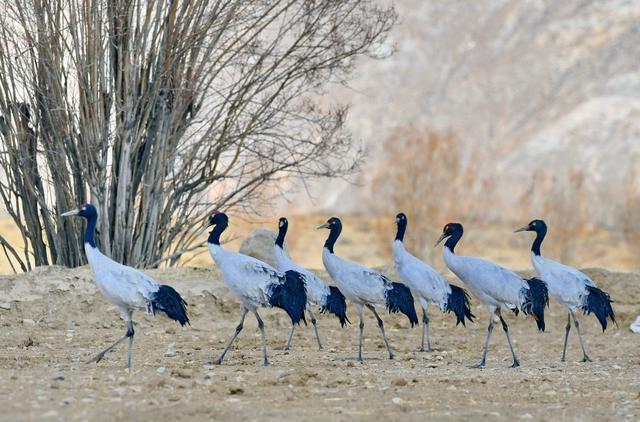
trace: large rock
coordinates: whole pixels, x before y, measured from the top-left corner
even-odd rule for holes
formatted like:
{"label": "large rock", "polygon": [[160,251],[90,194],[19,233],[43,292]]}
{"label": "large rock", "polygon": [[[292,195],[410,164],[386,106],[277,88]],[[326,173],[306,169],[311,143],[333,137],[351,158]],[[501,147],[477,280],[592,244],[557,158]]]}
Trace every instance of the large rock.
{"label": "large rock", "polygon": [[265,229],[255,229],[242,242],[239,252],[253,257],[274,266],[273,250],[275,241],[278,235],[275,232]]}

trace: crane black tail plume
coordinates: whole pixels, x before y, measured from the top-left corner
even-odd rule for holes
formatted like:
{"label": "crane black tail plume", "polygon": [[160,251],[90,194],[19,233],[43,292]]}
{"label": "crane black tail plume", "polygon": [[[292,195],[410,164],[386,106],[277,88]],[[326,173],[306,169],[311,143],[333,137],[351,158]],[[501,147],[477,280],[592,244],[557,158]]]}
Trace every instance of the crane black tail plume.
{"label": "crane black tail plume", "polygon": [[301,320],[306,324],[306,321],[304,313],[307,301],[305,285],[303,276],[299,273],[293,270],[288,270],[285,274],[284,280],[280,283],[274,283],[271,287],[270,294],[268,299],[270,306],[278,307],[284,310],[289,316],[293,324],[299,324]]}
{"label": "crane black tail plume", "polygon": [[350,323],[346,314],[346,310],[347,306],[346,304],[345,297],[342,293],[337,287],[333,286],[329,286],[330,292],[326,299],[325,304],[321,307],[320,312],[321,313],[329,312],[337,316],[339,320],[342,327],[344,327],[347,322]]}
{"label": "crane black tail plume", "polygon": [[469,294],[464,289],[454,285],[450,285],[451,289],[451,292],[448,297],[447,302],[446,311],[447,313],[452,312],[456,315],[457,320],[456,325],[461,323],[465,326],[465,317],[472,323],[475,316],[471,311]]}
{"label": "crane black tail plume", "polygon": [[153,294],[150,305],[151,305],[151,310],[154,315],[158,312],[162,312],[168,317],[178,322],[183,326],[189,324],[189,320],[186,308],[187,304],[177,291],[170,286],[166,285],[160,285],[158,291]]}
{"label": "crane black tail plume", "polygon": [[607,329],[607,318],[610,318],[612,322],[617,324],[611,304],[613,302],[610,298],[609,294],[596,287],[590,286],[586,286],[588,293],[582,307],[583,313],[586,314],[594,313],[602,328],[603,332]]}
{"label": "crane black tail plume", "polygon": [[544,310],[546,306],[547,308],[549,303],[548,294],[548,289],[545,282],[536,278],[524,279],[530,288],[525,291],[525,300],[521,307],[522,312],[527,315],[533,315],[536,321],[538,329],[543,332],[545,331]]}
{"label": "crane black tail plume", "polygon": [[401,312],[407,316],[411,324],[411,326],[418,325],[418,318],[415,310],[413,297],[409,288],[403,284],[395,282],[391,282],[392,288],[386,291],[386,307],[390,313],[394,313]]}

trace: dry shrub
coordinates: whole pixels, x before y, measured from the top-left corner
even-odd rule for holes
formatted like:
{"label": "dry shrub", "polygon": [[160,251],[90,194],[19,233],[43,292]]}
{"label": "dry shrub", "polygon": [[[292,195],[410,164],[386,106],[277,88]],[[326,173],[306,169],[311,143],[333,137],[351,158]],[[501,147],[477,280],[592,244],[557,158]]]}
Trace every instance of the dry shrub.
{"label": "dry shrub", "polygon": [[[467,221],[472,217],[471,200],[472,185],[475,179],[476,169],[463,153],[463,145],[452,130],[440,131],[430,128],[417,129],[413,125],[398,129],[384,141],[383,148],[385,154],[380,173],[373,179],[373,186],[377,197],[387,198],[384,211],[393,215],[397,212],[404,212],[409,220],[409,227],[405,242],[412,252],[423,258],[431,257],[433,250],[432,246],[445,222],[456,220]],[[390,229],[385,220],[376,229],[389,245]]]}
{"label": "dry shrub", "polygon": [[589,229],[588,206],[588,195],[584,188],[585,176],[580,170],[572,170],[564,183],[555,176],[540,172],[535,176],[536,186],[534,196],[543,198],[543,216],[549,227],[549,232],[553,237],[553,242],[547,244],[553,255],[559,257],[561,262],[572,264],[576,256],[578,242],[588,236]]}
{"label": "dry shrub", "polygon": [[636,169],[632,168],[627,175],[624,182],[624,199],[617,220],[617,227],[621,230],[627,245],[632,251],[633,255],[640,256],[640,180]]}

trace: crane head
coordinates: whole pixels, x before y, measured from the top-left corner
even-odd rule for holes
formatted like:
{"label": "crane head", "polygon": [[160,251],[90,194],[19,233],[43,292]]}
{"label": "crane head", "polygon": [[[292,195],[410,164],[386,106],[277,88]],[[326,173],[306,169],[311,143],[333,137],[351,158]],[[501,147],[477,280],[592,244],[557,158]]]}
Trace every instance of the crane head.
{"label": "crane head", "polygon": [[407,218],[405,214],[401,212],[396,215],[395,224],[400,224],[402,223],[406,224],[407,222]]}
{"label": "crane head", "polygon": [[93,217],[97,217],[97,211],[95,207],[91,204],[87,203],[78,207],[76,210],[72,210],[59,215],[63,217],[70,216],[78,216],[89,219]]}
{"label": "crane head", "polygon": [[288,222],[287,218],[283,217],[282,216],[279,220],[279,228],[283,228],[288,227]]}
{"label": "crane head", "polygon": [[443,232],[435,244],[434,247],[441,243],[444,239],[451,236],[455,233],[458,232],[462,232],[463,228],[463,226],[459,223],[449,223],[444,226],[443,231]]}
{"label": "crane head", "polygon": [[220,225],[224,225],[226,227],[228,224],[228,216],[224,213],[220,211],[216,210],[214,210],[210,215],[207,220],[205,224],[205,227]]}
{"label": "crane head", "polygon": [[536,220],[533,220],[528,224],[514,231],[514,232],[533,231],[537,232],[542,230],[546,230],[547,227],[545,222],[544,221],[539,219],[534,219]]}
{"label": "crane head", "polygon": [[317,229],[323,229],[321,228],[329,229],[333,229],[339,227],[341,227],[341,222],[339,218],[337,217],[332,217],[328,219],[326,223],[322,225],[317,227]]}

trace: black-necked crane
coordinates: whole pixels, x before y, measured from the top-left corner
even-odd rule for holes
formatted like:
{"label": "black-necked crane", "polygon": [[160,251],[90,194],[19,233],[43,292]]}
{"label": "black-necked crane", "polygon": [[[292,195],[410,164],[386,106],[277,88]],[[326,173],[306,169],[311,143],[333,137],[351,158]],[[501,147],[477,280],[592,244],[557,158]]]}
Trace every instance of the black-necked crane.
{"label": "black-necked crane", "polygon": [[99,251],[94,241],[94,233],[98,216],[96,208],[91,204],[84,204],[77,209],[61,214],[61,216],[78,216],[86,219],[87,223],[84,239],[84,249],[98,288],[108,301],[115,305],[120,311],[127,328],[126,333],[111,345],[99,353],[86,363],[100,362],[106,354],[127,338],[129,341],[127,366],[131,369],[134,328],[132,317],[134,310],[145,310],[151,314],[161,313],[185,326],[189,321],[186,308],[186,303],[178,293],[170,286],[157,284],[152,278],[140,271],[116,262],[103,254]]}
{"label": "black-necked crane", "polygon": [[563,350],[561,361],[565,361],[568,337],[571,327],[571,319],[573,318],[583,354],[583,362],[591,361],[586,352],[580,330],[580,326],[575,314],[576,310],[581,309],[585,315],[593,313],[598,320],[604,333],[607,327],[607,318],[616,323],[609,294],[598,288],[590,277],[575,269],[555,261],[545,258],[541,254],[540,248],[547,232],[547,224],[542,220],[533,220],[528,225],[516,230],[516,232],[529,231],[537,232],[531,248],[531,261],[539,277],[547,283],[550,295],[568,310],[567,323],[565,331]]}
{"label": "black-necked crane", "polygon": [[[276,269],[282,272],[290,271],[294,271],[298,273],[304,282],[307,296],[307,308],[315,333],[319,350],[323,348],[317,328],[317,321],[315,316],[311,309],[314,305],[319,308],[320,313],[328,312],[334,314],[339,320],[343,328],[349,320],[346,315],[346,302],[344,296],[337,287],[327,285],[317,276],[312,272],[299,266],[291,260],[284,248],[284,243],[288,228],[288,220],[283,217],[279,219],[279,231],[274,246],[274,256]],[[293,323],[285,349],[285,351],[290,350],[291,343],[295,328]]]}
{"label": "black-necked crane", "polygon": [[235,332],[222,353],[213,363],[221,364],[226,354],[243,327],[245,317],[248,312],[252,312],[257,320],[262,339],[263,359],[264,367],[269,364],[267,354],[264,324],[258,313],[258,308],[265,306],[278,307],[282,309],[289,315],[292,324],[298,324],[301,320],[305,322],[304,313],[307,301],[304,283],[299,274],[293,271],[281,272],[267,264],[255,258],[239,253],[227,250],[220,245],[220,235],[228,226],[229,219],[225,213],[214,211],[207,220],[207,226],[213,226],[208,238],[208,248],[213,259],[220,270],[223,280],[240,303],[241,307],[241,318]]}
{"label": "black-necked crane", "polygon": [[524,279],[508,269],[491,262],[479,258],[457,255],[454,251],[455,247],[463,235],[463,226],[458,223],[450,223],[445,225],[442,234],[436,243],[436,246],[447,237],[443,252],[445,264],[458,278],[462,280],[472,293],[487,306],[489,317],[489,323],[481,361],[472,367],[481,368],[486,367],[486,359],[488,347],[493,327],[493,317],[498,316],[506,336],[513,359],[512,367],[519,367],[520,363],[517,357],[510,338],[508,326],[501,313],[502,309],[534,315],[539,331],[545,330],[544,310],[548,303],[548,290],[544,282],[536,278]]}
{"label": "black-necked crane", "polygon": [[433,304],[439,307],[442,312],[453,312],[456,317],[456,325],[461,323],[465,326],[465,318],[472,322],[475,317],[471,311],[468,293],[460,287],[450,284],[436,271],[430,266],[409,253],[404,246],[404,238],[408,223],[407,217],[403,212],[396,215],[397,230],[392,249],[395,266],[403,283],[407,285],[418,299],[423,311],[423,326],[420,351],[425,351],[425,332],[427,340],[427,351],[431,352],[431,346],[429,330],[428,304]]}
{"label": "black-necked crane", "polygon": [[325,267],[329,274],[345,297],[355,304],[359,314],[360,322],[359,326],[360,332],[359,339],[358,360],[362,361],[362,353],[364,322],[363,316],[365,306],[375,315],[390,359],[395,358],[385,334],[383,322],[376,311],[375,306],[385,306],[390,313],[401,312],[407,316],[412,327],[418,323],[413,297],[409,288],[401,283],[393,282],[381,273],[364,266],[337,256],[334,252],[334,245],[342,230],[342,224],[339,218],[333,217],[324,224],[318,227],[329,229],[330,233],[324,245],[322,258]]}

